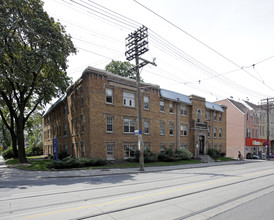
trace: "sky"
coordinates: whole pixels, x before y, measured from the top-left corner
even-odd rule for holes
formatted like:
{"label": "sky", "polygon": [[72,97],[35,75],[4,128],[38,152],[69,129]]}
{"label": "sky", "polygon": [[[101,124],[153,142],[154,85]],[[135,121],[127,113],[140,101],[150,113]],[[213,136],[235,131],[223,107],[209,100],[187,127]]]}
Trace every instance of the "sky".
{"label": "sky", "polygon": [[149,51],[140,57],[152,61],[155,57],[157,66],[147,65],[140,70],[141,76],[145,82],[156,84],[162,88],[188,95],[198,95],[211,102],[228,98],[232,98],[237,101],[248,100],[256,104],[260,104],[261,100],[274,97],[274,16],[273,12],[274,0],[125,0],[44,0],[44,10],[52,17],[64,26],[67,33],[71,35],[73,43],[77,49],[77,54],[69,56],[67,74],[75,81],[81,77],[83,71],[89,66],[102,69],[113,60],[126,61],[126,37],[143,25],[148,28]]}

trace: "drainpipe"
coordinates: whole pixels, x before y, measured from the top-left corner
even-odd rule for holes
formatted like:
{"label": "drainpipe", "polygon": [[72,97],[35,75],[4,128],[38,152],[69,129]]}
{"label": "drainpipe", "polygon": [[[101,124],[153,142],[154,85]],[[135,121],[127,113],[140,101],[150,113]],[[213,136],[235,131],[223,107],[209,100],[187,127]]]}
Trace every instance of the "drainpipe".
{"label": "drainpipe", "polygon": [[176,151],[178,148],[178,140],[180,135],[178,135],[179,131],[178,127],[180,123],[179,122],[178,111],[179,99],[177,99],[178,101],[178,103],[176,103]]}

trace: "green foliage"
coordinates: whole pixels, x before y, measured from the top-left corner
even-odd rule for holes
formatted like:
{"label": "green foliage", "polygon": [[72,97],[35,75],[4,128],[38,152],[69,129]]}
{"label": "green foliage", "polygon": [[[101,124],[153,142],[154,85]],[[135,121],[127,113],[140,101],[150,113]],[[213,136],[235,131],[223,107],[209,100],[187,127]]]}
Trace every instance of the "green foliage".
{"label": "green foliage", "polygon": [[[135,66],[127,61],[121,62],[123,61],[116,61],[112,60],[107,66],[106,64],[105,70],[114,74],[121,75],[119,76],[127,77],[132,79],[136,79],[135,71],[131,71],[129,70],[134,69]],[[142,81],[141,78],[140,80]]]}
{"label": "green foliage", "polygon": [[160,161],[171,162],[183,160],[189,160],[193,157],[192,153],[185,149],[178,149],[175,151],[171,148],[163,152],[161,152],[158,156],[158,160]]}
{"label": "green foliage", "polygon": [[9,159],[13,157],[13,152],[12,147],[8,147],[7,149],[2,152],[2,155],[5,160]]}
{"label": "green foliage", "polygon": [[[157,161],[157,154],[154,153],[148,149],[147,148],[144,152],[144,163],[154,162]],[[136,151],[136,159],[139,160],[139,151]]]}
{"label": "green foliage", "polygon": [[26,156],[34,156],[43,155],[43,145],[41,145],[36,147],[34,146],[28,147],[26,150]]}
{"label": "green foliage", "polygon": [[102,166],[106,165],[106,161],[102,159],[98,159],[94,160],[93,159],[85,158],[75,159],[71,157],[67,157],[61,160],[53,161],[48,165],[48,168],[61,169],[79,168],[84,167],[98,166]]}
{"label": "green foliage", "polygon": [[58,160],[61,160],[70,156],[70,154],[69,154],[65,151],[60,151],[62,152],[58,153]]}
{"label": "green foliage", "polygon": [[180,160],[190,160],[193,156],[193,154],[189,151],[186,149],[177,149],[175,152],[175,153],[179,159]]}
{"label": "green foliage", "polygon": [[66,33],[64,28],[59,22],[55,22],[43,9],[43,4],[41,0],[6,0],[1,2],[0,7],[0,67],[1,71],[0,76],[0,98],[9,109],[11,118],[16,122],[16,130],[19,158],[20,162],[26,162],[24,132],[25,127],[30,116],[39,105],[46,105],[53,97],[57,97],[64,92],[72,80],[66,74],[68,56],[72,53],[76,53],[76,49],[73,44],[70,36]]}
{"label": "green foliage", "polygon": [[226,155],[226,153],[222,153],[224,152],[220,153],[220,157],[225,157]]}
{"label": "green foliage", "polygon": [[209,149],[208,151],[208,155],[215,160],[219,157],[220,157],[220,154],[218,150],[214,149]]}

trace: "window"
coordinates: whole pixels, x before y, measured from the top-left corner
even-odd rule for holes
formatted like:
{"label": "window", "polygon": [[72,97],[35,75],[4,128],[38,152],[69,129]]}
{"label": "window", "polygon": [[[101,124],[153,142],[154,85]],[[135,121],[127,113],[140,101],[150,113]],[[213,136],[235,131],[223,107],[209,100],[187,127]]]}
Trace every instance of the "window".
{"label": "window", "polygon": [[219,128],[219,138],[222,138],[222,128]]}
{"label": "window", "polygon": [[67,124],[64,124],[64,136],[68,135],[67,134]]}
{"label": "window", "polygon": [[80,116],[81,126],[81,134],[84,133],[84,124],[83,115]]}
{"label": "window", "polygon": [[183,136],[187,136],[187,134],[188,126],[186,125],[182,125],[181,123],[180,130],[180,135]]}
{"label": "window", "polygon": [[85,156],[84,142],[82,142],[80,143],[81,147],[81,158],[84,158]]}
{"label": "window", "polygon": [[135,94],[126,92],[123,92],[123,102],[124,106],[131,107],[135,107]]}
{"label": "window", "polygon": [[106,147],[107,157],[108,161],[110,159],[114,159],[114,144],[112,143],[108,143]]}
{"label": "window", "polygon": [[217,113],[214,111],[213,115],[214,119],[215,122],[217,119]]}
{"label": "window", "polygon": [[246,137],[250,138],[250,128],[247,128],[246,131]]}
{"label": "window", "polygon": [[169,105],[169,111],[170,113],[174,113],[174,111],[173,102],[170,102]]}
{"label": "window", "polygon": [[201,116],[202,112],[201,109],[198,109],[197,112],[197,122],[200,122],[201,120]]}
{"label": "window", "polygon": [[149,107],[149,97],[148,96],[144,96],[144,109],[147,109],[148,111]]}
{"label": "window", "polygon": [[181,143],[180,149],[184,149],[188,150],[188,144],[183,143],[182,145]]}
{"label": "window", "polygon": [[108,116],[106,119],[106,131],[109,132],[113,132],[113,117]]}
{"label": "window", "polygon": [[222,151],[222,144],[219,144],[219,153],[223,152]]}
{"label": "window", "polygon": [[113,89],[107,88],[106,89],[106,103],[114,104],[113,103]]}
{"label": "window", "polygon": [[180,109],[180,114],[184,116],[187,116],[188,112],[187,107],[186,105],[181,104]]}
{"label": "window", "polygon": [[173,150],[174,152],[175,148],[175,144],[174,143],[170,143],[169,148]]}
{"label": "window", "polygon": [[169,133],[172,137],[174,134],[174,124],[175,123],[171,122],[169,124]]}
{"label": "window", "polygon": [[166,149],[165,144],[161,143],[163,144],[160,144],[160,151],[161,153],[166,151]]}
{"label": "window", "polygon": [[134,133],[135,129],[135,120],[131,119],[124,119],[124,133]]}
{"label": "window", "polygon": [[214,138],[218,137],[217,136],[217,128],[214,128]]}
{"label": "window", "polygon": [[219,112],[219,121],[222,121],[222,112]]}
{"label": "window", "polygon": [[164,101],[162,100],[160,100],[160,111],[163,112],[165,111],[164,105]]}
{"label": "window", "polygon": [[165,122],[164,121],[160,121],[160,135],[165,135]]}
{"label": "window", "polygon": [[211,128],[209,125],[208,130],[208,138],[210,138],[210,134]]}
{"label": "window", "polygon": [[210,111],[207,110],[205,113],[206,120],[210,120]]}
{"label": "window", "polygon": [[254,139],[254,127],[252,130],[252,136]]}
{"label": "window", "polygon": [[247,122],[249,119],[249,115],[250,114],[246,113]]}
{"label": "window", "polygon": [[144,150],[150,150],[150,143],[144,143]]}
{"label": "window", "polygon": [[144,123],[144,134],[149,134],[150,132],[150,122],[147,120],[145,120]]}
{"label": "window", "polygon": [[127,144],[129,145],[124,145],[124,157],[127,158],[135,158],[136,152],[136,145],[135,145]]}

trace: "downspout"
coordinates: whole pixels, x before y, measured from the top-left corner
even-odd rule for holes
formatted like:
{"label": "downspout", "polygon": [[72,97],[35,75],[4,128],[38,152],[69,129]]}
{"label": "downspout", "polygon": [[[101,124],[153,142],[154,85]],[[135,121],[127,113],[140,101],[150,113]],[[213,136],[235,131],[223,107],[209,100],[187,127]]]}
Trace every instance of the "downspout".
{"label": "downspout", "polygon": [[178,138],[179,140],[179,134],[178,136],[179,131],[178,128],[179,124],[178,119],[179,121],[178,112],[179,99],[177,99],[178,101],[178,103],[176,103],[176,151],[178,148],[178,140],[179,142]]}

